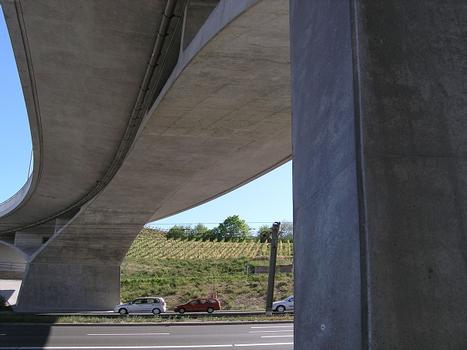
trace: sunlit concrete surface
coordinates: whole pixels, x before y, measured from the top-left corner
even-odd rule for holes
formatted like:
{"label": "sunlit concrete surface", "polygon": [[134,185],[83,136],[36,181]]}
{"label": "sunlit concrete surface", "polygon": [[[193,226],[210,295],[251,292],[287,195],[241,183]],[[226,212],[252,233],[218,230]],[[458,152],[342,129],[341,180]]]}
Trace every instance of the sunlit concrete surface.
{"label": "sunlit concrete surface", "polygon": [[8,302],[11,305],[15,305],[17,301],[18,294],[21,286],[22,281],[20,280],[6,279],[0,279],[0,295],[4,297]]}

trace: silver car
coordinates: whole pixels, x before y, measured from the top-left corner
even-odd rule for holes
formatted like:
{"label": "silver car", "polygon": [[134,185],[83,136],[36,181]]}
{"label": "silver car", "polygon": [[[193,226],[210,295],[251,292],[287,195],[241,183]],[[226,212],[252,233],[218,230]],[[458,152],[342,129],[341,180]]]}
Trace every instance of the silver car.
{"label": "silver car", "polygon": [[164,299],[160,297],[146,297],[142,298],[138,298],[130,302],[121,304],[115,306],[114,311],[120,313],[121,315],[125,315],[131,313],[152,313],[156,315],[167,311],[166,304]]}
{"label": "silver car", "polygon": [[287,310],[292,311],[290,310],[294,310],[294,296],[292,295],[287,298],[273,303],[272,308],[275,311],[280,312],[284,312]]}

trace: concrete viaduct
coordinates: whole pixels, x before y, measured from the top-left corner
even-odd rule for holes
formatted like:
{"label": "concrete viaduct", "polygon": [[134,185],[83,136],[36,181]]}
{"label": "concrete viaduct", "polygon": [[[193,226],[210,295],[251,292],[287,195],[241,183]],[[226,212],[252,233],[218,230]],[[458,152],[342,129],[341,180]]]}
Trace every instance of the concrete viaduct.
{"label": "concrete viaduct", "polygon": [[27,107],[35,160],[31,176],[18,193],[0,205],[0,263],[26,264],[17,309],[23,311],[109,309],[119,301],[120,263],[143,224],[188,209],[230,191],[293,158],[295,245],[295,349],[467,349],[467,6],[465,1],[347,0],[113,0],[0,0],[9,30]]}

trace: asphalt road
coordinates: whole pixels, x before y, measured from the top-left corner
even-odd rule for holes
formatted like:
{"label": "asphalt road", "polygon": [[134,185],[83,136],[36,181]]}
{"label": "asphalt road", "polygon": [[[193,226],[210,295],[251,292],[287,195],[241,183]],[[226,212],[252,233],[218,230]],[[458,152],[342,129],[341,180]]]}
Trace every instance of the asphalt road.
{"label": "asphalt road", "polygon": [[221,325],[204,325],[188,326],[184,325],[168,326],[48,326],[7,325],[0,326],[0,350],[13,349],[44,349],[57,350],[104,349],[108,350],[117,349],[186,349],[231,349],[256,350],[260,349],[281,350],[293,350],[293,323],[275,323],[273,324]]}

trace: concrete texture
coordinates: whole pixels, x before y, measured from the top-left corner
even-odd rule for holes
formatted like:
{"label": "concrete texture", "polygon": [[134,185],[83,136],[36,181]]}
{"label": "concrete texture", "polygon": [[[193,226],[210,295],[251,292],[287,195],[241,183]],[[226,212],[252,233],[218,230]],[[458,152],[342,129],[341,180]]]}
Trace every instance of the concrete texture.
{"label": "concrete texture", "polygon": [[[145,223],[191,207],[231,190],[290,159],[291,151],[290,128],[290,70],[288,24],[288,4],[286,0],[262,1],[244,0],[240,1],[221,1],[185,49],[180,52],[176,66],[155,102],[143,119],[137,134],[123,163],[104,189],[83,206],[77,214],[65,224],[57,225],[49,241],[32,254],[17,306],[20,311],[99,309],[109,309],[119,302],[118,268],[134,238]],[[176,40],[171,44],[178,49],[182,46]],[[168,47],[167,58],[175,55]],[[37,305],[33,296],[44,301]],[[22,208],[15,213],[21,215]]]}
{"label": "concrete texture", "polygon": [[362,349],[361,334],[361,315],[359,219],[356,168],[352,58],[349,6],[345,1],[333,2],[292,1],[291,6],[291,27],[293,103],[292,108],[294,161],[293,166],[294,206],[295,328],[295,349]]}
{"label": "concrete texture", "polygon": [[27,264],[28,256],[24,252],[13,245],[5,242],[0,242],[0,279],[19,279],[23,278],[24,272]]}
{"label": "concrete texture", "polygon": [[96,186],[112,163],[125,130],[145,72],[166,0],[141,0],[130,2],[124,0],[64,2],[59,0],[41,1],[30,0],[18,1],[1,0],[1,4],[7,22],[22,85],[31,128],[34,154],[34,167],[31,180],[14,198],[0,206],[0,232],[31,224],[52,217],[77,202]]}
{"label": "concrete texture", "polygon": [[467,243],[465,214],[467,195],[465,146],[467,139],[465,82],[467,78],[467,5],[461,1],[427,2],[388,1],[382,2],[366,1],[313,2],[293,0],[291,6],[294,176],[295,264],[296,279],[295,290],[296,316],[295,349],[467,349],[465,294],[467,287]]}
{"label": "concrete texture", "polygon": [[19,293],[16,310],[32,312],[48,310],[49,311],[58,311],[65,310],[69,311],[84,310],[88,307],[93,310],[108,310],[120,302],[120,266],[111,263],[103,264],[96,261],[75,261],[62,259],[59,263],[50,263],[36,262],[29,264],[26,270],[26,277],[23,281],[23,285]]}

